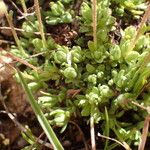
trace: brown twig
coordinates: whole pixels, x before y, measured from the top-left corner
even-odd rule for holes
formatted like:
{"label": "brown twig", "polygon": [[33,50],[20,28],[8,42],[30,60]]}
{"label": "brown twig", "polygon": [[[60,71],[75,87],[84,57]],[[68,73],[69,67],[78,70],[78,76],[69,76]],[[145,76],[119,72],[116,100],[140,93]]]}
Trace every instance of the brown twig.
{"label": "brown twig", "polygon": [[[93,33],[93,39],[95,48],[97,48],[97,0],[92,0],[92,19],[93,23],[92,21]],[[92,150],[96,150],[95,134],[94,122],[94,118],[91,114],[90,121],[90,128],[91,138],[91,142]]]}
{"label": "brown twig", "polygon": [[3,50],[4,54],[3,55],[7,57],[11,58],[11,59],[21,63],[29,67],[30,68],[31,68],[36,71],[37,71],[40,69],[36,67],[26,61],[21,58],[18,57],[14,55],[9,52],[6,51],[1,48],[0,49],[1,53]]}
{"label": "brown twig", "polygon": [[22,16],[23,14],[23,13],[12,0],[9,0],[16,9]]}
{"label": "brown twig", "polygon": [[125,144],[113,138],[108,137],[100,134],[99,132],[98,135],[98,136],[109,140],[113,141],[117,143],[123,147],[127,150],[131,150],[128,146],[124,145]]}
{"label": "brown twig", "polygon": [[[0,68],[1,68],[6,65],[9,65],[9,67],[11,66],[14,70],[16,69],[12,66],[10,64],[15,64],[13,63],[19,62],[29,67],[30,68],[31,68],[36,71],[43,71],[39,69],[41,68],[38,68],[34,66],[26,61],[27,59],[28,58],[23,59],[13,55],[13,54],[10,53],[5,51],[5,55],[4,53],[3,55],[12,59],[13,61],[9,64],[9,63],[7,63],[3,62],[1,58],[0,57],[0,62],[3,64]],[[34,55],[29,56],[29,58],[31,58],[36,57],[45,53],[46,52],[42,52]],[[0,47],[0,52],[2,50]]]}
{"label": "brown twig", "polygon": [[0,38],[0,46],[1,44],[1,43],[8,44],[14,44],[14,42],[5,40],[1,40]]}
{"label": "brown twig", "polygon": [[[14,28],[15,31],[22,32],[28,32],[30,31],[26,31],[22,29],[18,28]],[[0,30],[11,30],[11,27],[0,27]],[[39,32],[33,32],[34,34],[38,35],[42,34]],[[52,34],[48,33],[43,33],[47,36],[50,36]]]}
{"label": "brown twig", "polygon": [[25,14],[27,14],[27,8],[25,2],[25,0],[20,0],[21,2],[22,7]]}
{"label": "brown twig", "polygon": [[[146,142],[146,141],[148,134],[149,125],[150,119],[150,115],[148,115],[145,119],[144,124],[144,125],[141,138],[140,143],[138,147],[138,150],[144,150]],[[147,107],[143,106],[136,102],[132,101],[132,105],[133,104],[142,109],[147,111],[148,113],[149,114],[150,114],[150,112],[149,107]]]}
{"label": "brown twig", "polygon": [[147,111],[147,108],[144,106],[143,106],[136,102],[132,101],[131,102],[131,103],[142,109]]}
{"label": "brown twig", "polygon": [[34,0],[35,10],[39,24],[39,31],[40,31],[43,44],[44,48],[48,47],[46,46],[47,44],[46,43],[46,39],[44,33],[44,29],[42,21],[41,13],[40,12],[39,1],[38,0]]}
{"label": "brown twig", "polygon": [[[30,150],[32,150],[35,144],[40,142],[37,142],[40,140],[45,133],[43,131],[38,138],[37,138],[35,142],[29,149]],[[41,142],[41,146],[42,145],[46,146],[44,144],[46,142],[43,141],[43,145]],[[48,148],[53,149],[52,144],[51,147]]]}
{"label": "brown twig", "polygon": [[19,39],[17,34],[14,28],[14,27],[11,15],[9,14],[8,13],[6,9],[5,14],[5,15],[9,25],[11,28],[12,33],[16,43],[18,47],[18,48],[22,54],[22,55],[27,56],[27,55],[24,50]]}
{"label": "brown twig", "polygon": [[36,71],[39,70],[39,69],[26,61],[8,52],[4,55],[11,58],[14,60],[16,60],[16,61],[21,63],[29,67],[30,68],[31,68]]}

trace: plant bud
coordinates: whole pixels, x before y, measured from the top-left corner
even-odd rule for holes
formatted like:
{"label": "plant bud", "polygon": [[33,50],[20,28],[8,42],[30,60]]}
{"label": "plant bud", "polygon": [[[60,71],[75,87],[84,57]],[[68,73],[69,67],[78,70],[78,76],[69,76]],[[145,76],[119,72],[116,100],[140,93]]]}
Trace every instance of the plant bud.
{"label": "plant bud", "polygon": [[50,3],[51,10],[53,14],[53,15],[58,16],[62,15],[64,12],[64,7],[62,3],[58,1],[57,3],[51,2]]}
{"label": "plant bud", "polygon": [[110,53],[110,58],[113,60],[119,60],[121,57],[121,51],[119,46],[117,45],[115,45],[111,48]]}
{"label": "plant bud", "polygon": [[88,81],[89,82],[95,85],[97,82],[97,76],[94,74],[90,75],[89,74]]}
{"label": "plant bud", "polygon": [[130,52],[125,58],[126,62],[129,63],[136,62],[140,55],[138,52],[134,51]]}
{"label": "plant bud", "polygon": [[64,62],[66,62],[67,56],[65,52],[61,51],[58,51],[54,53],[54,59],[56,63],[60,64]]}
{"label": "plant bud", "polygon": [[63,16],[62,14],[61,20],[62,24],[64,21],[64,23],[68,23],[72,22],[72,17],[70,13],[69,12],[65,12]]}
{"label": "plant bud", "polygon": [[76,63],[80,63],[83,59],[83,53],[80,47],[78,46],[73,46],[72,50],[71,50],[73,57],[73,61]]}
{"label": "plant bud", "polygon": [[95,67],[90,64],[87,64],[86,66],[86,70],[90,73],[94,73],[96,69]]}
{"label": "plant bud", "polygon": [[77,75],[77,74],[74,68],[73,67],[70,67],[66,68],[63,72],[65,77],[69,79],[74,79]]}

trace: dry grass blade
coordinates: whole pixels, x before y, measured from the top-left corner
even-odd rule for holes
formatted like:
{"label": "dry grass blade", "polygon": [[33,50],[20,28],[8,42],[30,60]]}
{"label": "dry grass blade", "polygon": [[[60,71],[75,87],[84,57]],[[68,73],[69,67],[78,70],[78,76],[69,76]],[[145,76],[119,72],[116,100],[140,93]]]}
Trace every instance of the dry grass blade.
{"label": "dry grass blade", "polygon": [[144,125],[142,133],[141,140],[139,145],[138,150],[144,150],[146,142],[146,141],[148,134],[149,125],[150,119],[150,115],[146,117],[144,123]]}
{"label": "dry grass blade", "polygon": [[136,102],[132,101],[131,103],[144,110],[147,110],[147,108],[143,106]]}
{"label": "dry grass blade", "polygon": [[18,8],[16,4],[11,0],[8,0],[12,3],[12,7],[13,5],[15,9],[22,15],[23,15],[22,11]]}
{"label": "dry grass blade", "polygon": [[41,17],[40,9],[39,5],[39,1],[38,0],[34,0],[35,10],[39,24],[39,31],[40,31],[43,44],[44,48],[46,48],[46,39],[44,33],[44,29]]}
{"label": "dry grass blade", "polygon": [[[26,31],[22,29],[18,28],[13,28],[16,30],[14,31],[23,32],[28,32],[30,31]],[[0,30],[11,30],[11,27],[0,27]],[[42,33],[38,32],[32,32],[36,35],[40,35]],[[52,35],[49,33],[44,33],[46,37],[47,36],[48,36]]]}
{"label": "dry grass blade", "polygon": [[109,140],[113,141],[117,143],[123,147],[127,150],[131,150],[131,148],[125,143],[123,143],[113,138],[108,137],[100,134],[99,132],[98,135],[98,136]]}
{"label": "dry grass blade", "polygon": [[27,14],[27,8],[25,2],[25,0],[20,0],[21,2],[22,7],[25,14]]}
{"label": "dry grass blade", "polygon": [[[144,125],[142,133],[141,140],[139,145],[138,150],[144,150],[146,142],[146,141],[148,134],[149,125],[150,119],[150,115],[149,115],[145,118]],[[133,104],[142,109],[147,111],[149,114],[150,110],[149,112],[149,107],[146,107],[141,105],[136,102],[132,101],[132,105]]]}
{"label": "dry grass blade", "polygon": [[22,47],[19,39],[15,30],[12,20],[11,16],[9,15],[7,11],[5,11],[5,15],[7,19],[8,23],[11,28],[12,33],[16,43],[21,53],[25,56],[26,55]]}
{"label": "dry grass blade", "polygon": [[[36,145],[38,143],[40,143],[42,146],[45,146],[52,150],[53,150],[53,146],[50,144],[46,142],[41,140],[41,139],[45,133],[43,131],[40,136],[36,139],[35,143],[36,144],[30,145],[32,146],[28,149],[31,150],[35,149],[34,148],[34,145]],[[41,142],[39,142],[39,141],[40,141]]]}
{"label": "dry grass blade", "polygon": [[39,69],[26,61],[10,53],[5,51],[4,50],[0,48],[0,51],[3,50],[3,52],[5,52],[4,55],[5,56],[10,58],[25,65],[29,67],[30,68],[31,68],[36,71],[40,70]]}
{"label": "dry grass blade", "polygon": [[14,44],[14,42],[5,40],[1,40],[0,38],[0,46],[2,43],[7,44]]}
{"label": "dry grass blade", "polygon": [[[95,48],[97,48],[97,0],[92,0],[92,19],[93,33],[93,39]],[[91,138],[91,142],[92,150],[96,150],[96,146],[95,135],[94,123],[94,119],[92,115],[91,114],[90,121],[90,128]]]}
{"label": "dry grass blade", "polygon": [[30,68],[31,68],[36,71],[38,70],[38,68],[32,65],[26,61],[18,57],[13,55],[13,54],[7,52],[6,55],[7,56],[13,59],[14,60],[15,60],[29,67]]}

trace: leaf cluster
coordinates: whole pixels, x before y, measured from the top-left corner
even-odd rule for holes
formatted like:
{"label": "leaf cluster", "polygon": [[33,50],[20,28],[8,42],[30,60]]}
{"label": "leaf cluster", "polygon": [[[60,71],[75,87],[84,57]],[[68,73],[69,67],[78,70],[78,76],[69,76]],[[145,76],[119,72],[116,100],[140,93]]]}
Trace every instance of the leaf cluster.
{"label": "leaf cluster", "polygon": [[[83,43],[84,38],[88,37],[92,37],[93,28],[92,23],[92,5],[90,1],[84,1],[81,6],[80,13],[78,20],[80,24],[80,37],[77,38],[72,47],[65,45],[60,45],[57,43],[50,37],[46,38],[47,45],[46,49],[43,45],[42,40],[34,33],[38,31],[38,22],[35,16],[29,16],[27,21],[24,21],[22,27],[24,30],[23,36],[20,40],[23,48],[28,55],[28,62],[39,67],[42,71],[37,72],[28,68],[24,70],[23,75],[30,89],[34,92],[40,92],[40,96],[38,98],[38,102],[48,119],[50,124],[62,127],[63,132],[71,118],[78,117],[83,118],[93,116],[94,122],[98,124],[101,123],[101,129],[104,134],[110,129],[116,137],[121,141],[126,141],[129,145],[134,143],[135,145],[139,144],[140,136],[141,136],[140,129],[142,128],[143,120],[146,114],[144,111],[138,109],[131,101],[140,102],[142,101],[145,106],[149,106],[149,87],[144,92],[143,89],[149,82],[150,76],[150,65],[149,61],[150,49],[150,37],[148,33],[150,29],[150,25],[146,23],[142,30],[142,34],[137,41],[134,49],[131,48],[135,37],[137,33],[136,27],[132,25],[128,25],[125,29],[120,28],[120,40],[116,41],[111,35],[111,33],[115,33],[117,26],[116,18],[113,16],[111,7],[113,4],[117,4],[116,10],[118,14],[123,15],[124,10],[126,9],[139,16],[139,12],[144,10],[147,5],[143,0],[138,1],[120,0],[99,0],[97,6],[97,45],[91,40],[85,41],[84,45]],[[72,4],[72,0],[64,1],[60,0],[56,2],[49,2],[50,11],[42,12],[45,19],[44,25],[54,25],[64,23],[72,23],[74,16],[70,8]],[[18,47],[12,46],[11,52],[16,55],[24,58],[17,48]],[[131,120],[121,121],[129,111],[132,111]],[[104,108],[107,108],[109,120],[106,119],[106,113]],[[110,149],[114,146],[110,144],[107,149]],[[40,55],[36,57],[29,57],[32,55],[36,55]],[[109,128],[106,125],[109,121]],[[74,93],[69,93],[71,89]],[[77,90],[81,91],[76,93]],[[141,92],[143,92],[140,97]]]}

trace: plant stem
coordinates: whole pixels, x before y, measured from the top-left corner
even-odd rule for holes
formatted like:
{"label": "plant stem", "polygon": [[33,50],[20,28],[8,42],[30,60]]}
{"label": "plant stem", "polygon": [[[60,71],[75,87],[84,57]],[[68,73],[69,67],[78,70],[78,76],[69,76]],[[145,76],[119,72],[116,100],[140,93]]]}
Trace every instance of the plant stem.
{"label": "plant stem", "polygon": [[[92,22],[93,30],[93,39],[95,48],[97,48],[97,0],[92,0],[92,16],[93,24]],[[91,130],[90,128],[91,136],[91,142],[92,150],[96,150],[95,134],[94,123],[94,118],[92,114],[91,113],[90,122],[90,126]]]}
{"label": "plant stem", "polygon": [[13,7],[17,10],[19,14],[23,16],[23,13],[22,12],[13,1],[14,0],[10,0],[11,3]]}
{"label": "plant stem", "polygon": [[6,52],[5,56],[9,57],[16,61],[21,63],[29,67],[30,69],[31,67],[34,71],[38,71],[39,69],[26,61],[27,60],[24,60],[14,55],[9,52]]}
{"label": "plant stem", "polygon": [[46,50],[47,45],[46,47],[46,40],[44,32],[44,29],[41,17],[40,9],[39,5],[39,1],[38,0],[34,0],[35,9],[37,17],[39,24],[39,31],[40,31],[43,44],[43,45]]}
{"label": "plant stem", "polygon": [[[15,28],[14,27],[15,31],[20,32],[25,32],[29,33],[31,31],[26,31],[22,29],[18,28]],[[11,30],[11,27],[3,26],[5,27],[0,27],[0,30]],[[36,35],[40,35],[42,33],[38,32],[32,32]],[[45,36],[51,36],[53,34],[49,33],[45,33]]]}
{"label": "plant stem", "polygon": [[117,137],[121,142],[124,146],[126,150],[131,150],[130,146],[125,142],[122,136],[119,132],[120,131],[116,130],[116,128],[112,128],[112,129],[116,135]]}
{"label": "plant stem", "polygon": [[93,30],[93,39],[95,47],[97,48],[97,0],[92,0],[92,16],[93,24],[92,22]]}
{"label": "plant stem", "polygon": [[98,135],[98,136],[115,142],[118,144],[119,144],[126,149],[126,146],[124,144],[117,140],[113,138],[103,135],[102,136],[99,132]]}
{"label": "plant stem", "polygon": [[13,36],[18,47],[20,51],[24,57],[28,57],[28,56],[25,52],[21,45],[21,43],[18,37],[16,32],[12,21],[12,17],[9,15],[7,11],[6,10],[5,15],[7,20],[12,32]]}
{"label": "plant stem", "polygon": [[27,8],[25,2],[25,0],[20,0],[21,2],[22,7],[25,14],[27,14]]}

